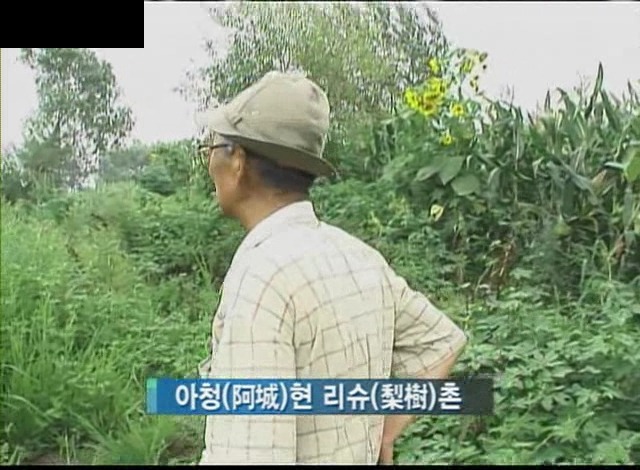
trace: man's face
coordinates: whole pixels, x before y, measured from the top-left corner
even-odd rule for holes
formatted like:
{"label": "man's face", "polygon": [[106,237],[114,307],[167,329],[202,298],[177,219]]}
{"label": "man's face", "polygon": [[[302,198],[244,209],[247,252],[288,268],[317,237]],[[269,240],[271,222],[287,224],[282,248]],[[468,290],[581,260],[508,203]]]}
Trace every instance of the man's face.
{"label": "man's face", "polygon": [[215,187],[216,197],[223,213],[227,215],[231,215],[233,207],[237,198],[239,178],[240,174],[237,160],[237,156],[232,154],[234,147],[230,142],[219,136],[215,136],[213,143],[212,148],[208,150],[208,169],[210,177]]}

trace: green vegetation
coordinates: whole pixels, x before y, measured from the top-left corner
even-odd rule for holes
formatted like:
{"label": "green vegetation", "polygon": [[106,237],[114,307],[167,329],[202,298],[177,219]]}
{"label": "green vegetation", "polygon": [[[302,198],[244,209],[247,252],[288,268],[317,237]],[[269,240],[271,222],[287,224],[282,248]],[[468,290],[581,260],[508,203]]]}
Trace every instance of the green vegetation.
{"label": "green vegetation", "polygon": [[[413,286],[428,293],[468,331],[471,341],[454,373],[496,375],[496,415],[489,417],[421,417],[396,447],[397,463],[491,464],[640,463],[640,98],[635,85],[621,99],[606,92],[603,68],[588,93],[562,91],[557,105],[548,97],[545,108],[534,117],[509,104],[487,100],[478,82],[487,57],[477,52],[454,50],[443,41],[432,55],[414,60],[426,74],[396,90],[395,104],[364,112],[361,120],[339,118],[348,139],[334,137],[332,148],[342,179],[318,184],[313,195],[318,214],[377,247]],[[202,419],[144,416],[144,383],[148,376],[195,376],[197,363],[206,355],[219,284],[243,233],[235,222],[222,218],[211,196],[211,186],[191,141],[152,146],[108,147],[96,188],[70,192],[68,179],[43,178],[54,173],[52,168],[25,164],[37,151],[55,161],[57,144],[35,140],[15,152],[12,166],[3,161],[1,402],[3,463],[43,461],[138,464],[193,463],[200,457]],[[293,64],[306,70],[304,56]],[[266,50],[263,63],[270,63],[272,51]],[[344,106],[345,116],[357,109]],[[249,69],[238,69],[243,80]]]}

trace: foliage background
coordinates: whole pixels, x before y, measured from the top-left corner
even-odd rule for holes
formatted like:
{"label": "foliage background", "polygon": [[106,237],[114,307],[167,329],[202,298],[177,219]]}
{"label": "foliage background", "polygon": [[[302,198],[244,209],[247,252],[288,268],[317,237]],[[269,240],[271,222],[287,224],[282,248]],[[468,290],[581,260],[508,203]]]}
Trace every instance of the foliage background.
{"label": "foliage background", "polygon": [[[212,12],[213,20],[238,28],[229,55],[218,58],[211,47],[211,62],[182,93],[206,106],[210,97],[224,101],[271,68],[302,70],[326,88],[335,112],[328,152],[341,172],[337,180],[320,182],[312,194],[319,215],[376,246],[414,287],[427,293],[469,332],[470,343],[454,373],[491,374],[496,378],[496,411],[494,417],[422,417],[395,447],[397,463],[491,464],[638,463],[640,456],[640,252],[640,106],[637,83],[621,98],[608,93],[603,69],[588,90],[560,91],[557,103],[548,94],[544,109],[534,114],[483,96],[481,77],[490,59],[479,51],[459,50],[445,41],[436,18],[402,6],[255,6],[242,2],[229,10]],[[244,233],[236,223],[222,217],[211,195],[212,189],[192,141],[124,145],[133,117],[118,102],[117,85],[109,67],[83,49],[29,49],[24,56],[41,73],[40,106],[23,146],[2,158],[2,196],[1,457],[3,464],[67,462],[141,464],[194,463],[201,452],[202,421],[196,418],[150,417],[142,413],[146,376],[193,376],[206,353],[219,284]],[[95,115],[78,113],[78,103],[64,91],[71,83],[100,100]],[[85,176],[97,165],[91,186]],[[62,125],[49,127],[53,117]]]}

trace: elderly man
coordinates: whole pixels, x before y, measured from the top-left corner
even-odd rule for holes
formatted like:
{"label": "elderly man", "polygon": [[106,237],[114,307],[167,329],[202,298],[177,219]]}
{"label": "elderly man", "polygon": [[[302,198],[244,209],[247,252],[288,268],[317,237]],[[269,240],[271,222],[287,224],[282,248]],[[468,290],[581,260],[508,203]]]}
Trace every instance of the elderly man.
{"label": "elderly man", "polygon": [[[375,249],[338,228],[318,220],[308,196],[315,177],[332,175],[333,167],[322,158],[329,125],[330,108],[326,94],[317,84],[299,75],[271,72],[235,97],[230,103],[200,115],[197,122],[208,131],[208,167],[222,213],[239,221],[248,232],[234,256],[223,284],[221,300],[213,322],[212,357],[201,366],[202,377],[223,378],[398,378],[446,378],[466,342],[466,335],[423,295],[411,289]],[[201,464],[337,463],[346,464],[392,463],[394,442],[411,420],[410,416],[327,415],[310,416],[274,415],[208,415]]]}

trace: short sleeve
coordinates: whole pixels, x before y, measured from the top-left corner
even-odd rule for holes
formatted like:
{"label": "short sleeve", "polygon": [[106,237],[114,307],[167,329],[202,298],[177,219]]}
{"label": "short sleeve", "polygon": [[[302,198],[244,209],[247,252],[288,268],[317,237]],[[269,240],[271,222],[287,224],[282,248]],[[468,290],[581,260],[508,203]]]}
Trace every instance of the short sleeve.
{"label": "short sleeve", "polygon": [[426,371],[432,369],[453,355],[458,355],[467,343],[467,338],[464,332],[444,313],[435,306],[425,295],[410,288],[405,279],[393,272],[391,276],[392,287],[396,304],[396,309],[392,363],[392,375],[399,378],[414,378],[422,375]]}

